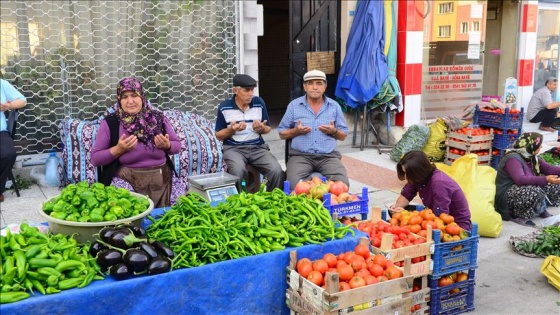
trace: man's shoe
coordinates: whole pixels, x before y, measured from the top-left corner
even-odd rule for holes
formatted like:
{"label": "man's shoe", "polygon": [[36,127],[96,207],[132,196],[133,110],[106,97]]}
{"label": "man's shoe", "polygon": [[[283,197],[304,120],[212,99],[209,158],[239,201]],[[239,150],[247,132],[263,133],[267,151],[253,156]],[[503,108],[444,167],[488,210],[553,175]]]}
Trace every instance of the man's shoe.
{"label": "man's shoe", "polygon": [[547,131],[552,132],[557,131],[557,130],[551,127],[547,126],[542,126],[542,125],[538,128],[543,131]]}
{"label": "man's shoe", "polygon": [[2,194],[0,194],[0,202],[3,202],[4,200],[4,195]]}

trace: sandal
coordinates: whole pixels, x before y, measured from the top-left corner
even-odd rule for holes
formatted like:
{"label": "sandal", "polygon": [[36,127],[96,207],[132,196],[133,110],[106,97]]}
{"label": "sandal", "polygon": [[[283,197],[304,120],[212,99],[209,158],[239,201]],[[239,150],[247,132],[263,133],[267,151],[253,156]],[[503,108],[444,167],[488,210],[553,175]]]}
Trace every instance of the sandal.
{"label": "sandal", "polygon": [[512,218],[511,221],[524,226],[533,227],[536,225],[533,221],[524,219],[522,218]]}
{"label": "sandal", "polygon": [[553,215],[546,210],[540,214],[539,217],[540,218],[547,218],[552,216]]}

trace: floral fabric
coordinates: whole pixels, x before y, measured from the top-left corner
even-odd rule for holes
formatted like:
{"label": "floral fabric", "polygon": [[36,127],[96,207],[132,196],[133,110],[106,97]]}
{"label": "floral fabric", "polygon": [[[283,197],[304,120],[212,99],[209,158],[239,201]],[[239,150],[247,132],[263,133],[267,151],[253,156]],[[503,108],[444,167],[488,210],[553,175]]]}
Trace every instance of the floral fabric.
{"label": "floral fabric", "polygon": [[529,219],[536,217],[545,211],[549,205],[552,206],[560,206],[560,185],[547,184],[545,187],[535,186],[520,186],[514,185],[509,188],[507,192],[507,196],[508,206],[514,217]]}

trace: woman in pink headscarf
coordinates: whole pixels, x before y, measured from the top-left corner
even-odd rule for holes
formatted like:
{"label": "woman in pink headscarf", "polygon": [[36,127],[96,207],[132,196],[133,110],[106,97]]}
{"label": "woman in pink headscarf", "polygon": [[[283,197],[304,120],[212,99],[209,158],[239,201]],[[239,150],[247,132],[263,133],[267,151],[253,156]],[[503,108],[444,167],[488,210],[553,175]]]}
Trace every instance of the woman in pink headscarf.
{"label": "woman in pink headscarf", "polygon": [[129,183],[137,193],[148,195],[152,200],[156,208],[170,205],[172,170],[172,165],[168,155],[180,153],[181,144],[179,139],[172,127],[161,111],[155,110],[146,99],[141,83],[135,78],[124,78],[118,82],[116,112],[107,116],[102,122],[99,128],[91,156],[92,164],[99,167],[99,182],[109,185],[114,175],[118,176]]}

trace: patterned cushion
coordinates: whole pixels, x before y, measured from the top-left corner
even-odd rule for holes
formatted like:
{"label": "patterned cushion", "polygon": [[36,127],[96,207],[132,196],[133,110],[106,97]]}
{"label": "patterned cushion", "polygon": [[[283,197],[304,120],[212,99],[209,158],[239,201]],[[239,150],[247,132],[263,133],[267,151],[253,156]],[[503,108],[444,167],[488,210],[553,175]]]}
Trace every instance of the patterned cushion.
{"label": "patterned cushion", "polygon": [[[213,126],[211,122],[197,114],[175,110],[168,110],[164,112],[181,141],[182,149],[180,153],[170,157],[174,163],[178,178],[173,177],[172,203],[188,189],[188,176],[225,171],[226,167],[223,161],[222,144],[215,136]],[[97,168],[92,165],[90,156],[98,129],[103,116],[99,120],[91,121],[83,121],[75,119],[64,119],[59,126],[63,145],[62,160],[62,166],[59,170],[64,184],[74,183],[85,180],[93,184],[97,179]],[[122,180],[115,178],[113,183],[121,186]]]}
{"label": "patterned cushion", "polygon": [[62,153],[62,168],[59,168],[60,175],[63,179],[62,183],[65,185],[70,183],[74,183],[82,181],[87,181],[91,184],[97,180],[97,169],[91,163],[91,153],[99,125],[98,121],[83,121],[76,119],[65,118],[59,126],[60,130],[61,138],[63,148]]}

